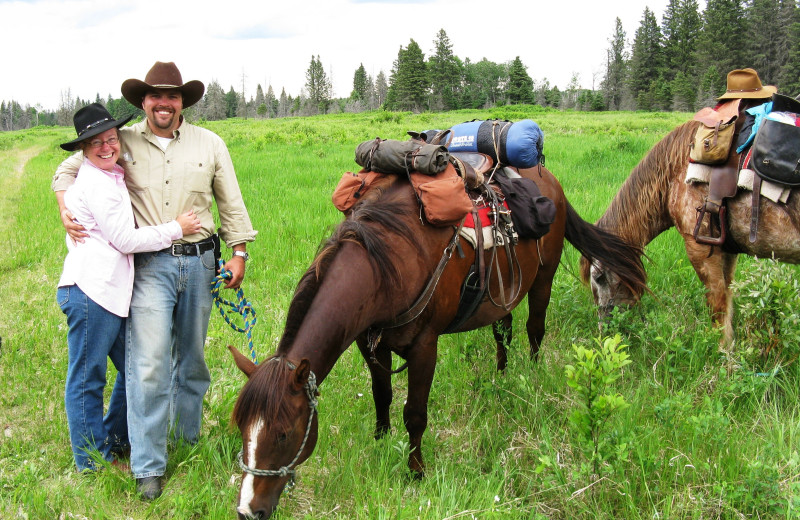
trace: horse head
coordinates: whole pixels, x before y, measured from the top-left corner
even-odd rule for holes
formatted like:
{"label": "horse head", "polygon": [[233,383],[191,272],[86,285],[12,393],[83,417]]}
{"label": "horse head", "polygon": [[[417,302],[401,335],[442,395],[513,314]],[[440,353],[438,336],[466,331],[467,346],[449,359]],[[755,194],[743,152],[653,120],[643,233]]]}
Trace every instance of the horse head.
{"label": "horse head", "polygon": [[642,292],[635,290],[632,286],[625,284],[619,276],[600,262],[596,260],[590,263],[584,256],[581,260],[581,275],[584,281],[589,281],[595,303],[598,307],[598,314],[601,322],[609,318],[616,307],[625,308],[635,305],[640,299]]}
{"label": "horse head", "polygon": [[315,376],[307,359],[295,363],[282,357],[274,357],[257,366],[235,349],[229,346],[238,368],[248,376],[248,381],[241,390],[233,411],[233,419],[240,431],[242,438],[242,449],[238,458],[243,474],[242,482],[237,500],[237,511],[240,519],[268,519],[277,507],[280,496],[285,487],[293,485],[296,467],[310,456],[317,442],[317,425],[316,408],[318,395]]}

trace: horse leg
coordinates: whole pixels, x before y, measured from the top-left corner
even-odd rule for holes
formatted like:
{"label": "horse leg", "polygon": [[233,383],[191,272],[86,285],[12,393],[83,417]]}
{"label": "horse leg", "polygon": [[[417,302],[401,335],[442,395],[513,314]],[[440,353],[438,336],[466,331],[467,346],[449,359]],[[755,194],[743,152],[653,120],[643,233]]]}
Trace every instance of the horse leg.
{"label": "horse leg", "polygon": [[[552,289],[552,284],[558,264],[558,261],[553,264],[547,261],[545,265],[540,267],[537,273],[533,283],[527,294],[529,313],[526,325],[526,330],[528,337],[530,348],[530,358],[535,362],[538,358],[539,349],[542,343],[545,333],[545,323],[547,310],[550,301]],[[558,254],[560,259],[560,250]]]}
{"label": "horse leg", "polygon": [[408,466],[414,478],[421,479],[424,475],[424,464],[421,449],[421,442],[423,434],[427,426],[427,413],[428,401],[436,364],[438,337],[431,332],[428,337],[418,339],[411,349],[407,360],[408,364],[408,396],[403,412],[404,423],[409,435],[409,452]]}
{"label": "horse leg", "polygon": [[498,371],[504,371],[507,365],[507,348],[510,344],[512,336],[512,314],[509,313],[492,324],[493,335],[496,342],[496,362]]}
{"label": "horse leg", "polygon": [[375,438],[380,439],[390,431],[390,406],[392,399],[391,376],[391,350],[387,348],[378,348],[374,353],[370,352],[368,344],[365,340],[359,339],[356,343],[369,368],[371,378],[372,394],[376,412],[376,421]]}
{"label": "horse leg", "polygon": [[715,246],[709,256],[709,246],[696,243],[691,235],[684,234],[685,245],[688,256],[699,278],[706,288],[706,300],[714,324],[723,330],[723,341],[725,346],[731,345],[734,337],[732,323],[732,293],[730,289],[730,284],[734,276],[738,255],[725,253]]}

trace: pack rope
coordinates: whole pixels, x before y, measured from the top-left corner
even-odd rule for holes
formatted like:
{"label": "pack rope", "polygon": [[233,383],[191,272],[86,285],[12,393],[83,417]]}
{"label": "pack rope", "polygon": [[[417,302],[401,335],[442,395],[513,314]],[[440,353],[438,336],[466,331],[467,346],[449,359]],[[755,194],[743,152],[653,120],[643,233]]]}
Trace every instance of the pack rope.
{"label": "pack rope", "polygon": [[[257,321],[254,309],[244,296],[241,286],[236,292],[237,302],[233,302],[225,299],[220,296],[220,290],[224,281],[232,278],[232,272],[224,268],[224,262],[219,260],[219,274],[215,277],[211,292],[215,303],[222,317],[235,331],[245,333],[247,336],[250,353],[254,364],[258,364],[257,358],[253,344],[252,337],[252,329],[255,325]],[[235,312],[242,315],[244,328],[240,327],[231,320],[228,315]],[[226,314],[224,307],[230,307],[230,310]]]}

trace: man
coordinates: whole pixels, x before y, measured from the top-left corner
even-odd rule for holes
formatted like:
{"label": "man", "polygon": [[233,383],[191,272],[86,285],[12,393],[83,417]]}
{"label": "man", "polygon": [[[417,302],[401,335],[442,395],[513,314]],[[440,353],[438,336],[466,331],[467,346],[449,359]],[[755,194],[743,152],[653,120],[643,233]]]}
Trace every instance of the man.
{"label": "man", "polygon": [[[204,86],[200,81],[183,82],[175,63],[156,62],[143,81],[128,78],[121,86],[122,95],[132,104],[143,108],[146,120],[120,130],[121,158],[137,226],[159,225],[191,209],[201,219],[202,231],[184,237],[163,251],[136,254],[134,286],[127,326],[126,353],[129,433],[131,444],[131,470],[137,482],[137,492],[150,501],[161,495],[167,459],[167,437],[192,443],[196,442],[200,431],[203,399],[211,380],[204,358],[204,347],[212,304],[211,288],[216,271],[215,246],[221,238],[234,252],[224,267],[233,274],[224,287],[238,289],[245,275],[246,246],[256,235],[246,211],[227,147],[215,133],[186,123],[180,112],[203,98]],[[82,158],[77,154],[64,161],[57,170],[53,182],[64,224],[73,239],[80,240],[82,229],[71,222],[71,216],[63,205],[63,192],[73,181]],[[211,207],[215,201],[221,224],[217,239]]]}

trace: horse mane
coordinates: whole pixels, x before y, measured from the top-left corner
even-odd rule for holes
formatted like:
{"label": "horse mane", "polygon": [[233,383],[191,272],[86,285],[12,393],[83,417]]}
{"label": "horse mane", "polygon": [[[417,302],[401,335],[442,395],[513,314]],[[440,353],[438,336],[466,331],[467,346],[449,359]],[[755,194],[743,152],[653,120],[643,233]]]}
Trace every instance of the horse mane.
{"label": "horse mane", "polygon": [[[285,329],[277,350],[283,353],[292,344],[329,268],[344,245],[351,243],[359,245],[364,249],[379,283],[379,288],[391,295],[400,285],[400,273],[393,259],[392,249],[393,237],[397,236],[412,243],[413,232],[409,222],[416,217],[416,201],[411,205],[409,185],[392,179],[390,183],[375,187],[367,195],[336,228],[331,236],[322,242],[314,259],[302,277],[296,289],[287,314]],[[390,190],[391,186],[398,186],[402,189]]]}
{"label": "horse mane", "polygon": [[274,432],[283,431],[290,427],[291,411],[288,400],[284,398],[292,385],[286,384],[292,370],[284,358],[280,357],[271,357],[258,366],[242,389],[233,410],[232,418],[242,432],[249,425],[260,418],[269,418],[270,430]]}
{"label": "horse mane", "polygon": [[657,143],[637,165],[623,184],[606,211],[596,225],[611,230],[631,243],[643,247],[671,225],[667,206],[671,183],[676,181],[676,172],[685,171],[689,152],[688,148],[698,123],[694,121],[690,121],[675,128]]}
{"label": "horse mane", "polygon": [[[653,146],[641,161],[636,165],[622,185],[607,209],[597,222],[597,226],[611,231],[630,244],[638,246],[642,249],[657,235],[672,225],[668,212],[668,200],[671,182],[676,182],[677,172],[684,171],[688,161],[689,145],[698,125],[696,121],[689,121],[678,126]],[[582,259],[580,269],[581,279],[586,283],[589,279],[590,263]]]}

